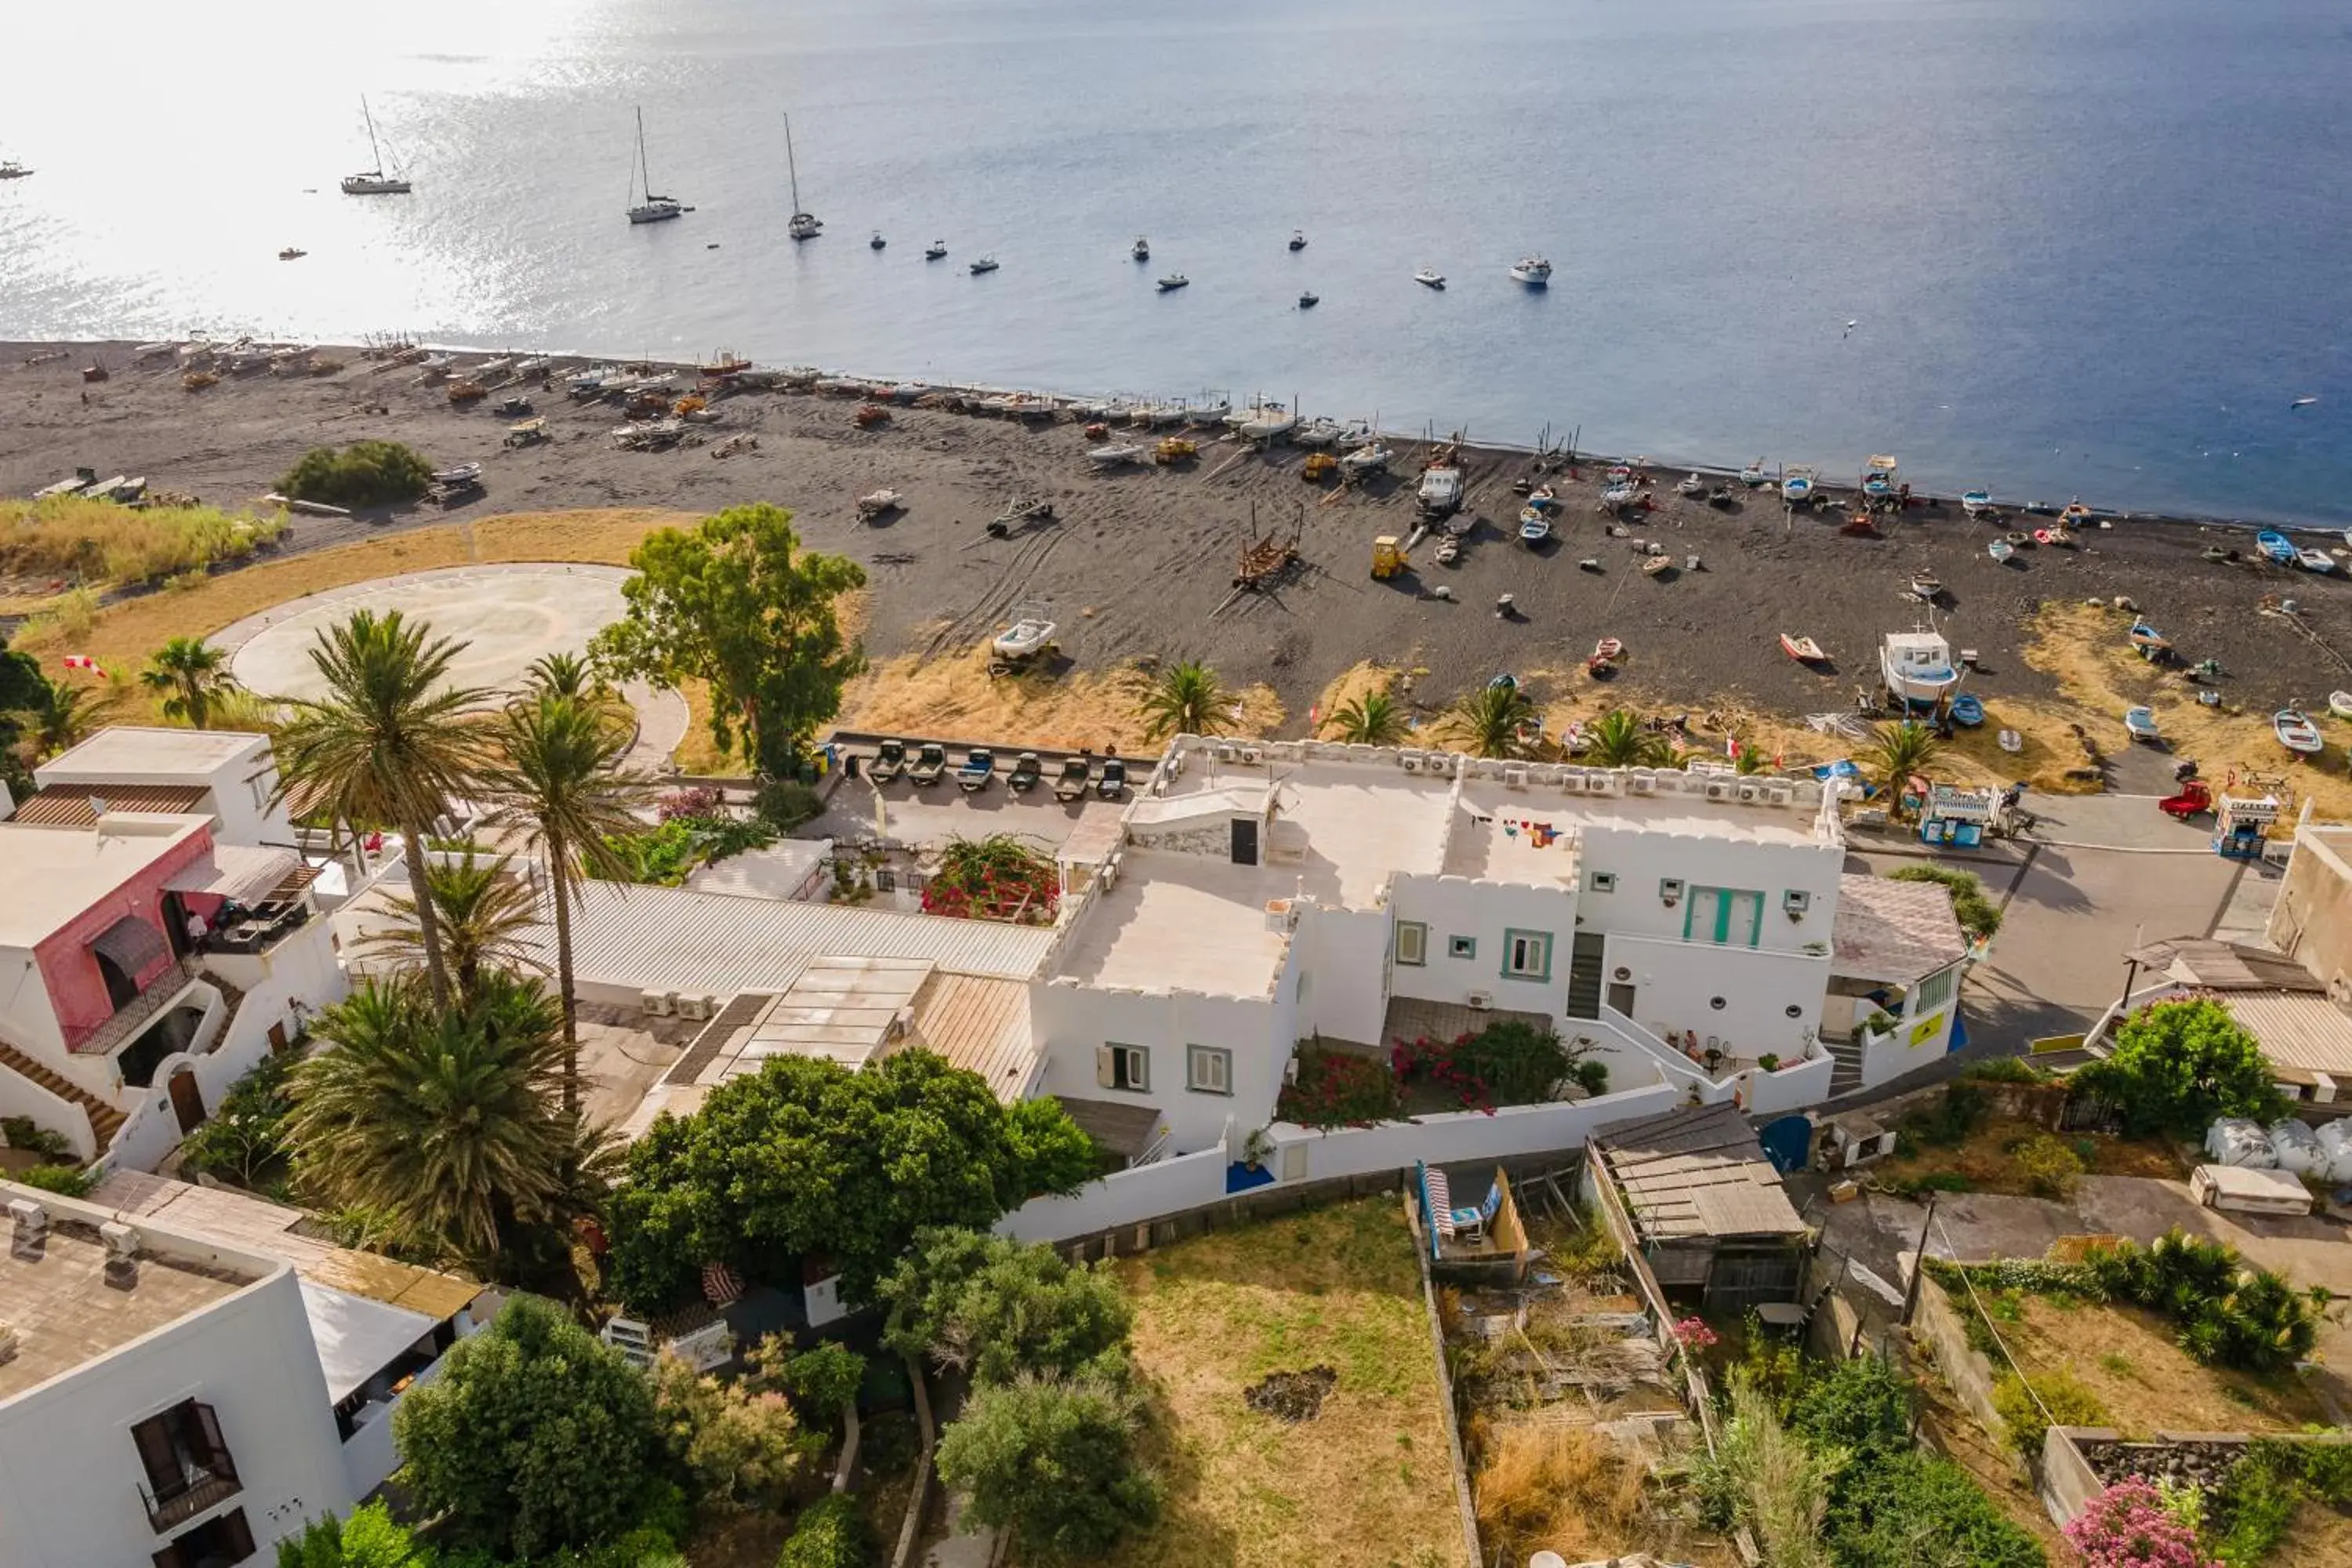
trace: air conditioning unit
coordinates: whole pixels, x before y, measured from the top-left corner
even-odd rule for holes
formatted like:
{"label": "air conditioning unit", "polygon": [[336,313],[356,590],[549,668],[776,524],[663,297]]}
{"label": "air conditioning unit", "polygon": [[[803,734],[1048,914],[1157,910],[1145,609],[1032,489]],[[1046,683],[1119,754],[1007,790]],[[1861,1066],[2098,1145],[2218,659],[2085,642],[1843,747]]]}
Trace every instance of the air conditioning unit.
{"label": "air conditioning unit", "polygon": [[1528,784],[1528,770],[1523,767],[1508,767],[1503,770],[1503,782],[1507,788],[1524,789]]}
{"label": "air conditioning unit", "polygon": [[1558,784],[1563,793],[1570,795],[1580,795],[1585,792],[1585,776],[1580,773],[1570,772],[1564,772]]}
{"label": "air conditioning unit", "polygon": [[1483,1011],[1491,1009],[1493,1005],[1493,998],[1491,993],[1482,992],[1470,992],[1467,996],[1465,1005],[1474,1011]]}
{"label": "air conditioning unit", "polygon": [[1655,777],[1645,771],[1626,775],[1626,782],[1630,794],[1646,795],[1654,794],[1656,786]]}
{"label": "air conditioning unit", "polygon": [[708,996],[680,994],[677,999],[677,1015],[684,1018],[697,1020],[706,1020],[712,1016],[712,999]]}
{"label": "air conditioning unit", "polygon": [[1750,782],[1740,784],[1738,787],[1738,799],[1744,804],[1754,804],[1764,795],[1761,786]]}
{"label": "air conditioning unit", "polygon": [[676,1010],[676,999],[674,994],[647,990],[641,993],[641,1005],[644,1015],[650,1016],[665,1016],[672,1015]]}
{"label": "air conditioning unit", "polygon": [[1765,798],[1769,804],[1776,805],[1787,805],[1792,801],[1794,790],[1787,784],[1769,784],[1765,786]]}
{"label": "air conditioning unit", "polygon": [[1400,767],[1406,773],[1420,773],[1422,763],[1421,758],[1415,753],[1406,752],[1400,755]]}
{"label": "air conditioning unit", "polygon": [[1587,774],[1586,789],[1591,795],[1613,797],[1620,793],[1621,776],[1613,773],[1603,773]]}
{"label": "air conditioning unit", "polygon": [[1221,763],[1231,763],[1236,761],[1236,748],[1229,743],[1219,743],[1215,749],[1216,759]]}
{"label": "air conditioning unit", "polygon": [[1718,801],[1731,799],[1734,794],[1734,786],[1727,782],[1710,780],[1706,783],[1705,790],[1706,798],[1712,801]]}
{"label": "air conditioning unit", "polygon": [[1244,763],[1256,763],[1262,761],[1263,753],[1260,748],[1244,746],[1239,750],[1239,760]]}
{"label": "air conditioning unit", "polygon": [[1295,1056],[1284,1063],[1283,1077],[1286,1084],[1296,1085],[1298,1079],[1300,1066],[1298,1059]]}

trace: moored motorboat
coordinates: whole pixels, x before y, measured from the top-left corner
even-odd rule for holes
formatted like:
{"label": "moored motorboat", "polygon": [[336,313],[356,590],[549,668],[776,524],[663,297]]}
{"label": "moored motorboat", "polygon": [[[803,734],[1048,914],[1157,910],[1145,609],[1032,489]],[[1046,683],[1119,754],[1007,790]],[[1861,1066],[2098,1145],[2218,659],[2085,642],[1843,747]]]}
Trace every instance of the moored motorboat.
{"label": "moored motorboat", "polygon": [[876,251],[879,251],[885,248],[887,243],[886,237],[879,230],[875,230],[869,239],[869,248]]}
{"label": "moored motorboat", "polygon": [[1303,230],[1295,229],[1287,244],[1287,248],[1293,252],[1303,250],[1307,247],[1307,241]]}
{"label": "moored motorboat", "polygon": [[1540,255],[1531,254],[1519,258],[1509,269],[1509,277],[1514,280],[1533,288],[1547,287],[1552,272],[1552,264]]}
{"label": "moored motorboat", "polygon": [[1130,247],[1130,254],[1136,262],[1147,262],[1151,255],[1148,237],[1139,235]]}
{"label": "moored motorboat", "polygon": [[10,180],[29,177],[36,171],[16,160],[0,161],[0,180]]}
{"label": "moored motorboat", "polygon": [[1319,297],[1311,291],[1303,291],[1298,298],[1297,305],[1300,310],[1311,309],[1319,303]]}
{"label": "moored motorboat", "polygon": [[[813,239],[820,235],[824,226],[821,220],[803,207],[797,183],[796,160],[788,113],[783,116],[783,125],[787,145],[788,171],[793,209],[788,220],[787,231],[790,237],[796,242]],[[881,237],[877,232],[874,241],[875,248],[881,248]]]}
{"label": "moored motorboat", "polygon": [[1182,273],[1178,272],[1161,277],[1158,281],[1158,288],[1160,292],[1169,292],[1187,287],[1190,279]]}
{"label": "moored motorboat", "polygon": [[1446,285],[1444,275],[1432,268],[1423,268],[1413,274],[1413,280],[1428,288],[1434,289],[1443,290]]}
{"label": "moored motorboat", "polygon": [[651,189],[649,165],[647,162],[642,112],[640,108],[636,112],[637,154],[633,174],[633,195],[641,195],[626,210],[627,221],[633,226],[655,223],[677,218],[691,209],[672,197],[655,194]]}
{"label": "moored motorboat", "polygon": [[302,248],[290,246],[280,249],[277,258],[282,261],[289,261],[300,258],[307,256],[308,252]]}
{"label": "moored motorboat", "polygon": [[924,253],[926,260],[935,260],[946,258],[950,252],[944,239],[935,239],[926,249]]}
{"label": "moored motorboat", "polygon": [[362,105],[373,158],[369,170],[344,176],[339,184],[342,194],[362,195],[412,194],[412,182],[397,170],[387,173],[370,110],[362,95]]}
{"label": "moored motorboat", "polygon": [[969,264],[969,272],[974,276],[992,272],[998,269],[1000,264],[992,254],[983,256]]}
{"label": "moored motorboat", "polygon": [[2284,747],[2300,755],[2315,754],[2323,749],[2324,742],[2315,723],[2301,710],[2288,707],[2276,712],[2273,721],[2274,734]]}

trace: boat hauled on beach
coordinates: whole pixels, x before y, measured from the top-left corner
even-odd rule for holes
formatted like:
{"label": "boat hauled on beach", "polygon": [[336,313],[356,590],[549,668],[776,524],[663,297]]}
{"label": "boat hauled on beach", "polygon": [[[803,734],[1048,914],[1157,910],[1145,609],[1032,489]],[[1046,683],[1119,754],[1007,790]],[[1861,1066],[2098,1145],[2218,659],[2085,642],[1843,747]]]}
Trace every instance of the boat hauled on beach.
{"label": "boat hauled on beach", "polygon": [[1958,670],[1952,661],[1948,641],[1939,634],[1923,629],[1906,633],[1887,633],[1882,640],[1880,665],[1882,679],[1891,698],[1907,706],[1933,707],[1942,701],[1958,682]]}

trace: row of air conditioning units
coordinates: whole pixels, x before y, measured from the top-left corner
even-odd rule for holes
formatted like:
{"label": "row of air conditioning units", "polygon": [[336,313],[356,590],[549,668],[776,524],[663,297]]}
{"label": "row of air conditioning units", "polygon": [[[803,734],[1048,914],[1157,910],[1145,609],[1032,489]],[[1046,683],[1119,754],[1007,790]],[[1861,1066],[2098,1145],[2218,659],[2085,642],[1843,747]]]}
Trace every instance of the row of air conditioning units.
{"label": "row of air conditioning units", "polygon": [[648,1016],[674,1016],[693,1020],[706,1020],[715,1016],[721,1005],[719,998],[710,995],[647,990],[641,993],[642,1012]]}

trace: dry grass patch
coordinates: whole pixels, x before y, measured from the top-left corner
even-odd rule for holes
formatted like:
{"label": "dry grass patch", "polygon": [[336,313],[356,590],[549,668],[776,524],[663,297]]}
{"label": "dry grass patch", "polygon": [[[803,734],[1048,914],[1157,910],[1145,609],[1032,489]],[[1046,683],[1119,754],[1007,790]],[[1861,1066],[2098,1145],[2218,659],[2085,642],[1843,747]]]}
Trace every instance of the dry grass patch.
{"label": "dry grass patch", "polygon": [[[2172,1330],[2153,1313],[2128,1306],[2082,1304],[2027,1294],[2003,1293],[1989,1301],[2002,1340],[2030,1373],[2063,1368],[2089,1389],[2109,1413],[2110,1424],[2134,1437],[2158,1431],[2295,1431],[2309,1424],[2326,1424],[2326,1413],[2311,1391],[2291,1373],[2267,1378],[2197,1363],[2177,1345]],[[1963,1314],[1969,1310],[1964,1297],[1955,1306]]]}
{"label": "dry grass patch", "polygon": [[1906,1182],[1936,1173],[1955,1174],[1967,1178],[1971,1192],[2031,1195],[2032,1183],[2017,1159],[2018,1151],[2033,1138],[2054,1136],[2084,1160],[2084,1173],[2179,1180],[2187,1171],[2168,1142],[2160,1138],[2132,1140],[2103,1135],[2050,1134],[2039,1124],[2018,1119],[1995,1116],[1957,1145],[1938,1145],[1919,1138],[1912,1152],[1893,1155],[1866,1168],[1871,1182],[1898,1188]]}
{"label": "dry grass patch", "polygon": [[0,500],[0,569],[28,590],[6,598],[0,607],[17,613],[39,609],[44,600],[68,589],[69,578],[93,583],[137,583],[204,569],[215,563],[244,558],[277,537],[287,524],[282,510],[262,517],[204,506],[132,509],[104,500],[61,496],[44,500]]}
{"label": "dry grass patch", "polygon": [[[849,686],[839,722],[847,729],[1065,749],[1135,753],[1151,749],[1137,703],[1141,673],[1132,666],[1100,673],[1064,669],[991,677],[991,652],[985,643],[958,653],[929,658],[913,654],[879,662]],[[1233,706],[1223,732],[1238,737],[1271,734],[1284,721],[1283,706],[1270,688],[1259,684],[1229,694]]]}
{"label": "dry grass patch", "polygon": [[1348,668],[1323,688],[1312,708],[1318,719],[1318,731],[1329,728],[1335,711],[1356,700],[1371,695],[1392,696],[1402,671],[1395,667],[1364,660]]}
{"label": "dry grass patch", "polygon": [[[1409,1232],[1394,1200],[1374,1197],[1190,1240],[1118,1265],[1135,1307],[1134,1352],[1153,1394],[1148,1448],[1168,1484],[1162,1516],[1153,1530],[1129,1541],[1108,1561],[1132,1568],[1289,1568],[1305,1562],[1458,1568],[1464,1555],[1427,1320]],[[1249,1409],[1244,1390],[1269,1373],[1319,1366],[1334,1368],[1338,1379],[1315,1417],[1293,1425]]]}

